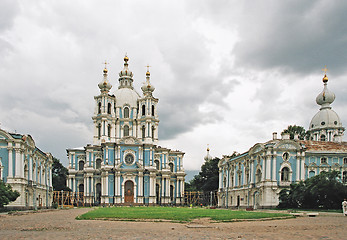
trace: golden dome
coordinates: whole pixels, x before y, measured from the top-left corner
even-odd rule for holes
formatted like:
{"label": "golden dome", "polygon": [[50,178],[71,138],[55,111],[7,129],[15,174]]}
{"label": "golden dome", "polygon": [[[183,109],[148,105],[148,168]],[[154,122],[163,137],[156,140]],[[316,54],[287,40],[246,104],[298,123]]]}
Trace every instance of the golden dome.
{"label": "golden dome", "polygon": [[126,62],[130,59],[126,56],[124,58],[125,63]]}
{"label": "golden dome", "polygon": [[328,76],[327,78],[326,73],[324,77],[323,76],[323,80],[324,84],[326,82],[328,82]]}
{"label": "golden dome", "polygon": [[103,71],[105,73],[107,73],[108,71],[105,67]]}
{"label": "golden dome", "polygon": [[150,76],[150,72],[148,70],[146,73],[146,76]]}

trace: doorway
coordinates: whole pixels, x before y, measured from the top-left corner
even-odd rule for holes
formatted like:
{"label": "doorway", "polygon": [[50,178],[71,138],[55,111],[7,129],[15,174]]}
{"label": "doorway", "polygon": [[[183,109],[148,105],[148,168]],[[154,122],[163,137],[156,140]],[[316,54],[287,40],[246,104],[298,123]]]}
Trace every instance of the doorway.
{"label": "doorway", "polygon": [[129,181],[126,181],[124,186],[125,194],[125,203],[134,203],[134,185],[132,181],[128,180]]}

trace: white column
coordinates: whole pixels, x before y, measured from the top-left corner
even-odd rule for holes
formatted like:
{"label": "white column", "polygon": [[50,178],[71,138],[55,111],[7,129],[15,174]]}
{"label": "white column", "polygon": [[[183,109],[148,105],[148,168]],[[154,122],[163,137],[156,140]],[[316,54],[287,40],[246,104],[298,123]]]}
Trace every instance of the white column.
{"label": "white column", "polygon": [[255,160],[251,159],[250,174],[250,183],[253,184],[254,182],[254,173],[253,175],[254,169],[254,161]]}
{"label": "white column", "polygon": [[262,167],[262,175],[261,178],[263,182],[265,179],[265,168],[266,162],[264,158],[262,161],[263,162]]}
{"label": "white column", "polygon": [[297,154],[296,157],[296,181],[299,181],[300,179],[300,174],[299,176],[300,172],[300,155]]}
{"label": "white column", "polygon": [[31,155],[29,155],[28,164],[28,174],[29,180],[33,181],[32,180],[32,169],[33,165],[32,162],[33,160]]}
{"label": "white column", "polygon": [[222,170],[223,169],[219,168],[219,188],[220,188],[224,187],[222,185]]}
{"label": "white column", "polygon": [[8,164],[9,162],[8,167],[8,177],[13,177],[13,162],[12,155],[13,157],[12,150],[13,152],[12,148],[9,148],[8,151],[8,157],[9,161]]}
{"label": "white column", "polygon": [[87,196],[87,188],[88,178],[84,176],[84,196]]}
{"label": "white column", "polygon": [[272,181],[277,181],[276,172],[276,166],[277,158],[276,154],[273,155],[272,166]]}
{"label": "white column", "polygon": [[303,155],[301,158],[301,180],[305,180],[305,158]]}
{"label": "white column", "polygon": [[267,180],[271,178],[271,158],[270,156],[266,156],[266,178]]}

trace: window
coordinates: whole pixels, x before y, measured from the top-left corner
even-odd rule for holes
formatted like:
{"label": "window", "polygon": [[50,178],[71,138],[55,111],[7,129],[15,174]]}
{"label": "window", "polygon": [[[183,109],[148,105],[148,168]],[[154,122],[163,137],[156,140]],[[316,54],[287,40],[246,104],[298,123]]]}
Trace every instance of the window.
{"label": "window", "polygon": [[130,126],[126,125],[124,127],[124,136],[129,136],[129,127]]}
{"label": "window", "polygon": [[145,126],[142,126],[142,130],[141,128],[142,132],[142,139],[146,138],[145,137]]}
{"label": "window", "polygon": [[98,105],[98,114],[102,113],[101,112],[101,102],[99,102]]}
{"label": "window", "polygon": [[129,109],[130,108],[126,107],[124,109],[124,118],[129,118]]}
{"label": "window", "polygon": [[241,174],[238,174],[238,185],[241,186],[242,185],[241,180]]}
{"label": "window", "polygon": [[258,169],[256,175],[256,182],[260,182],[261,180],[261,176],[262,174],[260,169]]}
{"label": "window", "polygon": [[154,136],[155,130],[154,126],[152,126],[152,140],[154,140]]}
{"label": "window", "polygon": [[315,171],[310,171],[309,173],[309,177],[311,177],[315,176]]}
{"label": "window", "polygon": [[289,180],[289,169],[288,167],[284,167],[283,169],[282,167],[281,174],[281,181],[284,182],[290,181]]}
{"label": "window", "polygon": [[97,159],[96,162],[96,169],[100,169],[101,167],[101,159]]}
{"label": "window", "polygon": [[111,114],[111,103],[108,103],[108,111],[107,109],[108,114]]}
{"label": "window", "polygon": [[343,183],[347,183],[347,171],[344,171],[343,174],[343,180],[342,178]]}
{"label": "window", "polygon": [[327,164],[327,160],[324,156],[322,159],[321,157],[321,164]]}
{"label": "window", "polygon": [[125,163],[130,165],[134,163],[134,156],[131,154],[127,154],[124,159],[125,159]]}
{"label": "window", "polygon": [[283,155],[283,159],[284,161],[288,161],[289,157],[288,151],[287,153],[286,151]]}
{"label": "window", "polygon": [[343,160],[343,164],[347,164],[347,158],[344,158]]}
{"label": "window", "polygon": [[145,105],[142,105],[142,116],[145,116]]}
{"label": "window", "polygon": [[101,135],[101,124],[98,124],[97,129],[98,127],[98,139],[100,139]]}
{"label": "window", "polygon": [[111,137],[111,125],[108,125],[108,137]]}
{"label": "window", "polygon": [[174,170],[174,166],[173,163],[169,163],[169,167],[171,172],[175,171]]}
{"label": "window", "polygon": [[80,184],[79,187],[79,192],[83,193],[84,191],[84,184]]}
{"label": "window", "polygon": [[84,161],[80,160],[82,161],[79,161],[79,170],[83,170],[84,168]]}
{"label": "window", "polygon": [[154,105],[152,105],[152,110],[151,108],[152,112],[151,110],[151,115],[154,116]]}
{"label": "window", "polygon": [[154,163],[157,170],[159,170],[160,164],[159,166],[159,161],[157,160],[155,160]]}
{"label": "window", "polygon": [[322,136],[321,134],[320,141],[326,141],[326,137],[324,134]]}

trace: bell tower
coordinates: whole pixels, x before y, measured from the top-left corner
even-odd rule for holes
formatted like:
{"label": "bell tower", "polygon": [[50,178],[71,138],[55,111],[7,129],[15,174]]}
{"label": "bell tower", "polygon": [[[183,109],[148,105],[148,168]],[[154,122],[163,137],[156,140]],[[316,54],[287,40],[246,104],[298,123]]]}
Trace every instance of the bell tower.
{"label": "bell tower", "polygon": [[95,101],[95,107],[94,114],[92,118],[94,124],[94,128],[93,145],[99,145],[102,143],[111,142],[115,142],[115,110],[114,112],[115,106],[115,97],[109,94],[109,92],[112,87],[107,78],[108,76],[108,71],[106,67],[107,63],[105,60],[105,67],[103,71],[103,79],[98,85],[100,90],[100,94],[94,97]]}
{"label": "bell tower", "polygon": [[139,103],[138,120],[140,122],[138,132],[140,133],[138,138],[142,139],[143,143],[148,144],[154,144],[158,142],[158,129],[159,121],[157,111],[157,104],[159,100],[153,96],[153,92],[155,88],[150,81],[150,76],[149,67],[151,66],[146,66],[147,68],[146,77],[146,81],[141,88],[143,93],[143,97],[139,99]]}

